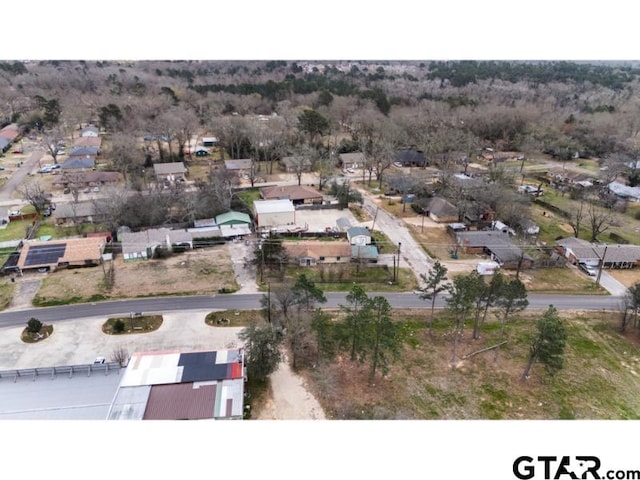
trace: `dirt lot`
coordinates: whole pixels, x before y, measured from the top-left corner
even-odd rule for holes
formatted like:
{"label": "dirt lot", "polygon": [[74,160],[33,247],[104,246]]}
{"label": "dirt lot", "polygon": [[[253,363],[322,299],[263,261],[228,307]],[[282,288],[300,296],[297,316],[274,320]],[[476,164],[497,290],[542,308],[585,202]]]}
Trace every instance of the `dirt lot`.
{"label": "dirt lot", "polygon": [[63,270],[48,274],[37,294],[39,298],[47,302],[69,298],[88,299],[95,295],[117,298],[142,296],[156,294],[204,294],[216,292],[220,287],[236,288],[231,260],[226,245],[190,251],[165,259],[123,263],[122,256],[115,259],[115,285],[110,291],[106,291],[104,283],[105,274],[102,267]]}

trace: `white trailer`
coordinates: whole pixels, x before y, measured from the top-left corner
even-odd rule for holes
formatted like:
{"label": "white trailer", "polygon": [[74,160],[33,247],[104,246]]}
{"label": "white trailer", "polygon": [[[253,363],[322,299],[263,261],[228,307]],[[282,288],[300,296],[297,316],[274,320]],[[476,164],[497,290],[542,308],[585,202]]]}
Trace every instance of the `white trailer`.
{"label": "white trailer", "polygon": [[493,275],[499,270],[500,266],[497,262],[491,261],[482,261],[478,263],[476,270],[481,275]]}

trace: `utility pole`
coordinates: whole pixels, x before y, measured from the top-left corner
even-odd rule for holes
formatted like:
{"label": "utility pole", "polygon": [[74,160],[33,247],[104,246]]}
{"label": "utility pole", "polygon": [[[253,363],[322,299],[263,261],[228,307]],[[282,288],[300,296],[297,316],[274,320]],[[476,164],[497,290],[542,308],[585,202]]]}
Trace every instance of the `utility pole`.
{"label": "utility pole", "polygon": [[399,277],[400,256],[400,254],[401,242],[398,242],[397,259],[397,275],[395,275],[396,279]]}
{"label": "utility pole", "polygon": [[608,244],[605,244],[604,252],[602,258],[600,258],[600,263],[598,273],[596,280],[596,285],[599,286],[602,272],[604,266],[604,262],[606,255]]}
{"label": "utility pole", "polygon": [[261,259],[260,278],[260,282],[262,285],[263,281],[263,275],[265,263],[264,258],[264,242],[259,243],[259,248],[261,252]]}
{"label": "utility pole", "polygon": [[270,281],[268,284],[267,307],[267,311],[268,321],[270,325],[271,323],[271,306],[270,295],[271,297],[270,290]]}

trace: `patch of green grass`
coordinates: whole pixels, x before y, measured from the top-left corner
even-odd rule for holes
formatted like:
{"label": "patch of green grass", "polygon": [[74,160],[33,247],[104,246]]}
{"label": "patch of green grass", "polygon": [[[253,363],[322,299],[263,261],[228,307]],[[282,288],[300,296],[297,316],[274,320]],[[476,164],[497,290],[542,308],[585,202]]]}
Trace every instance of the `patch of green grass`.
{"label": "patch of green grass", "polygon": [[88,303],[101,301],[106,300],[111,298],[101,294],[95,294],[89,297],[82,297],[74,296],[63,299],[51,299],[38,295],[35,296],[32,302],[33,306],[40,307],[57,306],[73,304],[80,303]]}
{"label": "patch of green grass", "polygon": [[[108,319],[102,326],[103,333],[113,335],[147,333],[159,329],[163,322],[163,315],[144,315],[142,316],[133,316],[113,317]],[[122,331],[118,331],[115,327],[119,321],[123,327]]]}
{"label": "patch of green grass", "polygon": [[[285,280],[293,283],[300,274],[304,274],[311,281],[324,291],[349,291],[356,283],[368,291],[392,292],[397,291],[408,291],[416,289],[418,285],[412,270],[407,268],[399,268],[397,282],[391,283],[393,279],[392,269],[381,266],[363,266],[359,268],[353,264],[342,264],[340,265],[321,265],[313,267],[299,267],[287,266],[285,273]],[[266,290],[266,285],[262,285],[262,291]]]}
{"label": "patch of green grass", "polygon": [[251,323],[264,322],[261,311],[259,310],[224,310],[222,311],[209,312],[205,318],[205,323],[210,326],[218,327],[219,326],[230,327],[249,326]]}
{"label": "patch of green grass", "polygon": [[31,225],[31,221],[25,220],[20,221],[12,221],[4,228],[0,230],[0,242],[15,240],[20,240],[24,238],[26,234],[26,229]]}
{"label": "patch of green grass", "polygon": [[260,192],[258,188],[248,189],[236,192],[236,196],[249,208],[252,209],[253,202],[260,199]]}
{"label": "patch of green grass", "polygon": [[15,289],[15,283],[0,283],[0,310],[3,310],[7,308],[11,302]]}

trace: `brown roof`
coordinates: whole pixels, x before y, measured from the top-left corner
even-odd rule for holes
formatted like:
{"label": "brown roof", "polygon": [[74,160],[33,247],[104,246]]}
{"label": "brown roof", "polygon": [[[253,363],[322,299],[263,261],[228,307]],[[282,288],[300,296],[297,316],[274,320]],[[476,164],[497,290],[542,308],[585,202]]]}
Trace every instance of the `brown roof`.
{"label": "brown roof", "polygon": [[[25,242],[20,254],[17,265],[20,269],[29,268],[38,268],[42,266],[56,266],[60,263],[67,262],[71,264],[76,264],[88,261],[100,262],[106,242],[105,237],[91,237],[89,238],[76,238],[62,239],[48,242],[36,241]],[[61,244],[66,245],[61,257],[43,260],[43,263],[37,263],[30,262],[29,265],[25,265],[30,249],[34,247],[45,247],[49,245],[53,246]]]}
{"label": "brown roof", "polygon": [[318,199],[322,199],[324,195],[313,188],[307,186],[291,185],[286,186],[281,186],[265,187],[260,190],[261,199],[276,199],[287,198],[293,201],[297,200]]}
{"label": "brown roof", "polygon": [[284,242],[283,245],[289,257],[294,259],[308,257],[317,259],[322,256],[325,257],[351,257],[351,245],[347,242],[337,241],[333,242],[321,241],[301,241],[299,242]]}
{"label": "brown roof", "polygon": [[89,172],[65,173],[59,176],[53,183],[54,186],[63,186],[69,183],[76,183],[80,184],[91,183],[106,183],[117,182],[120,176],[119,172],[95,171]]}
{"label": "brown roof", "polygon": [[152,386],[143,419],[148,420],[204,419],[214,419],[217,384],[200,384],[196,386],[193,382]]}

